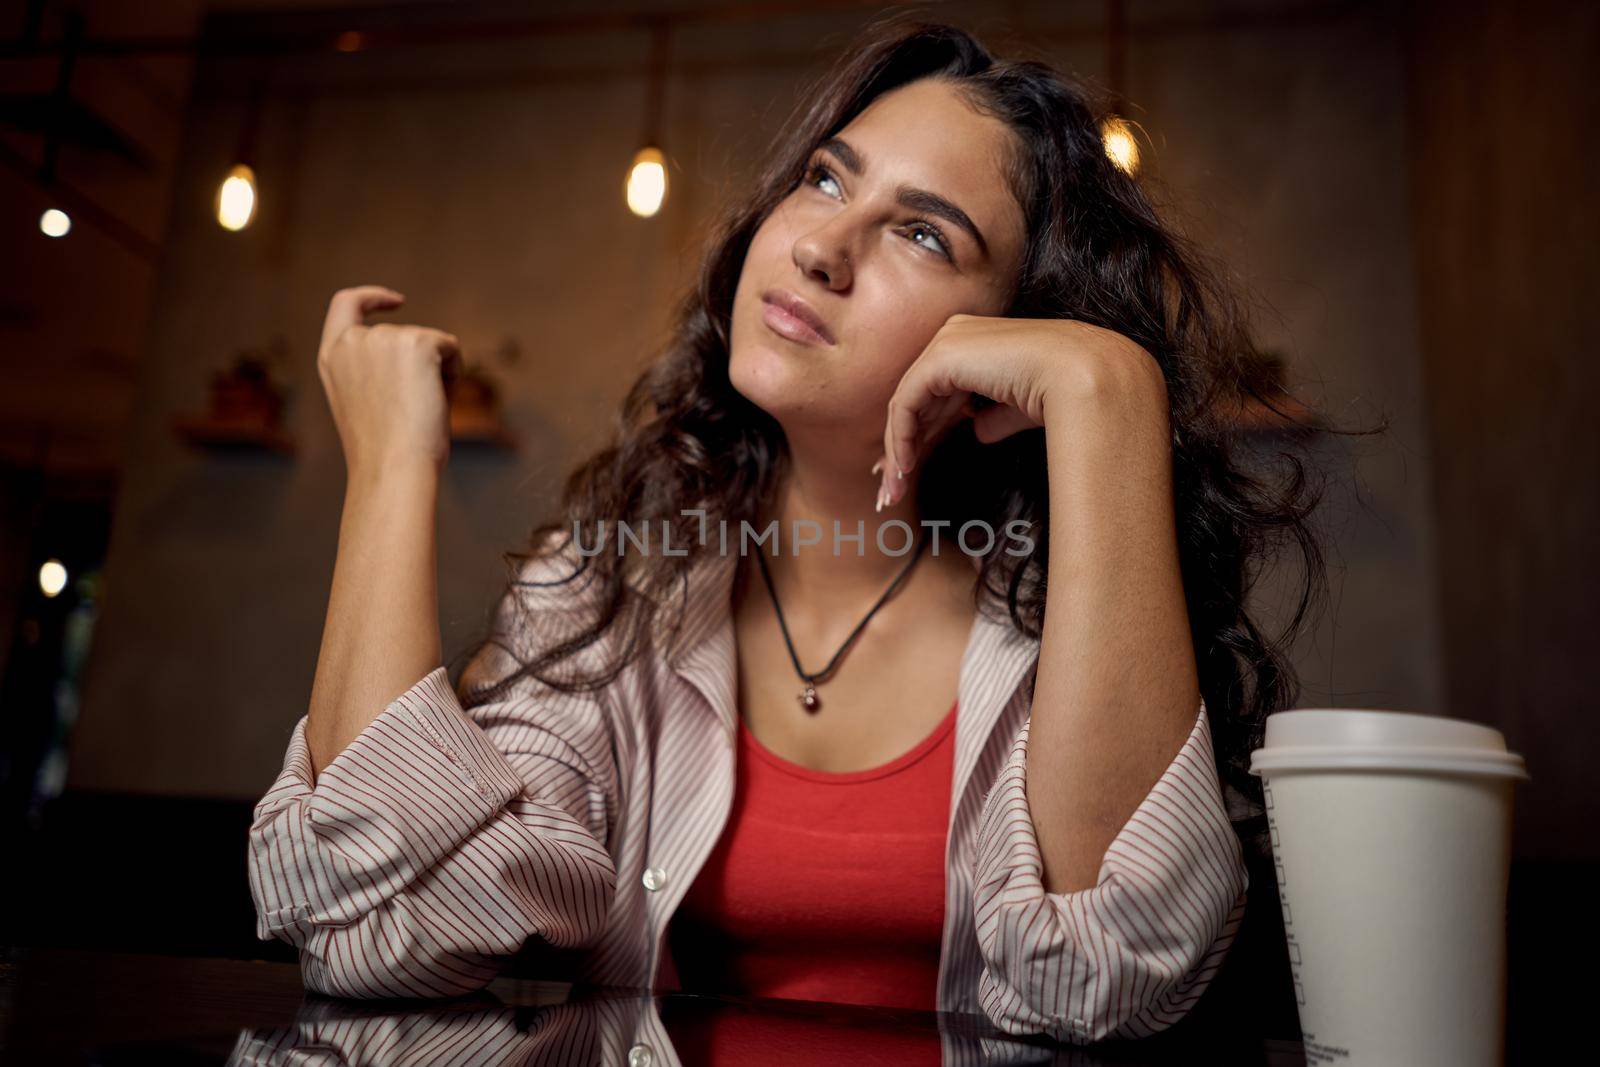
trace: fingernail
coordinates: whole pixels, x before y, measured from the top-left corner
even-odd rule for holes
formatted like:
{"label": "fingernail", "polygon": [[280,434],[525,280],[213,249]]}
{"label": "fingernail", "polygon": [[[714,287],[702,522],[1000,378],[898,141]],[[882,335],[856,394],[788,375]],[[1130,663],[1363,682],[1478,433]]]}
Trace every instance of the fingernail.
{"label": "fingernail", "polygon": [[883,461],[881,457],[872,466],[870,473],[875,475],[879,473],[882,467]]}
{"label": "fingernail", "polygon": [[875,506],[875,512],[881,512],[884,505],[885,490],[881,485],[877,494]]}

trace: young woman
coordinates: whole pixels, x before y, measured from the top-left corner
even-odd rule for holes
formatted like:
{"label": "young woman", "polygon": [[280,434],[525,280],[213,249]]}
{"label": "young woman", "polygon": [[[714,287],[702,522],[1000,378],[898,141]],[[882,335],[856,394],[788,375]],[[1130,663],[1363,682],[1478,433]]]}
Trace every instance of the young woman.
{"label": "young woman", "polygon": [[249,842],[259,934],[297,944],[309,987],[351,996],[439,996],[481,988],[525,945],[570,949],[581,980],[985,1012],[1006,1030],[1081,1042],[1160,1031],[1196,1003],[1234,940],[1248,893],[1244,843],[1259,849],[1259,795],[1244,768],[1266,713],[1293,700],[1293,676],[1245,612],[1251,575],[1285,531],[1308,563],[1298,623],[1321,575],[1301,469],[1282,492],[1244,468],[1233,414],[1251,389],[1248,336],[1230,298],[1107,155],[1087,96],[1044,64],[998,61],[962,30],[890,19],[845,58],[784,127],[754,190],[718,230],[670,344],[627,395],[615,440],[570,477],[559,520],[536,529],[497,611],[496,628],[453,688],[441,660],[434,585],[434,504],[449,444],[441,373],[458,359],[453,335],[424,327],[365,323],[403,297],[374,285],[334,295],[318,361],[350,470],[334,584],[309,713],[295,726],[282,775],[259,804]]}

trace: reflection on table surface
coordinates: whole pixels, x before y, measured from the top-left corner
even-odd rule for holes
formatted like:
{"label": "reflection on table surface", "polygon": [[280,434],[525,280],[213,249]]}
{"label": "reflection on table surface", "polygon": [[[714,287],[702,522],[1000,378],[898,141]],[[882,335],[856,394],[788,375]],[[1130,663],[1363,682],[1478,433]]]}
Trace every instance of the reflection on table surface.
{"label": "reflection on table surface", "polygon": [[1305,1063],[1300,1043],[1246,1036],[1191,1018],[1148,1040],[1080,1047],[1003,1034],[982,1016],[768,999],[578,986],[564,982],[502,977],[475,996],[444,1001],[352,1001],[305,993],[294,964],[12,947],[0,956],[0,1005],[6,1005],[5,1059],[14,1062],[285,1064],[458,1064],[462,1065],[609,1064],[643,1067],[701,1064],[1077,1064],[1223,1063],[1297,1067]]}

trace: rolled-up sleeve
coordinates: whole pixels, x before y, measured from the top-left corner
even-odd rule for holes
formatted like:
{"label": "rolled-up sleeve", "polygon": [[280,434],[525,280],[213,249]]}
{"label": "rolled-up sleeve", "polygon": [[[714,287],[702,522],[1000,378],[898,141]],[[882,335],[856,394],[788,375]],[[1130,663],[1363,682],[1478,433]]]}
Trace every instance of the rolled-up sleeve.
{"label": "rolled-up sleeve", "polygon": [[248,842],[249,877],[260,939],[278,938],[298,946],[305,986],[323,994],[358,997],[430,997],[459,995],[485,986],[531,935],[561,947],[580,947],[600,932],[615,892],[615,867],[607,846],[615,796],[615,770],[600,722],[602,712],[594,696],[526,692],[465,710],[441,665],[390,703],[318,774],[313,774],[302,715],[292,731],[282,771],[255,809]]}
{"label": "rolled-up sleeve", "polygon": [[1202,701],[1196,723],[1182,748],[1108,847],[1094,886],[1064,894],[1044,889],[1042,859],[1026,795],[1026,755],[1031,718],[1022,725],[1000,775],[984,803],[976,845],[975,926],[983,962],[979,997],[985,1013],[1002,1029],[1013,1034],[1043,1034],[1075,1044],[1148,1036],[1175,1024],[1196,1003],[1222,963],[1243,918],[1249,879],[1242,848],[1228,817],[1215,768],[1207,711]]}

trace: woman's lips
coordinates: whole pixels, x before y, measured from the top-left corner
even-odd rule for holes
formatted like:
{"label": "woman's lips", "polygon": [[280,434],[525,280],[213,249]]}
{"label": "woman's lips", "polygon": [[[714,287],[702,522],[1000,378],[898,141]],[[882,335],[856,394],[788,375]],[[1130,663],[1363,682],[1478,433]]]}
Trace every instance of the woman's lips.
{"label": "woman's lips", "polygon": [[773,301],[763,301],[763,320],[767,326],[780,336],[801,344],[816,346],[825,346],[831,343],[809,323]]}

